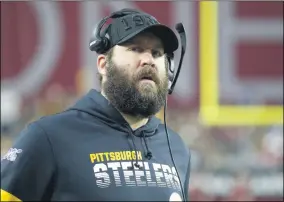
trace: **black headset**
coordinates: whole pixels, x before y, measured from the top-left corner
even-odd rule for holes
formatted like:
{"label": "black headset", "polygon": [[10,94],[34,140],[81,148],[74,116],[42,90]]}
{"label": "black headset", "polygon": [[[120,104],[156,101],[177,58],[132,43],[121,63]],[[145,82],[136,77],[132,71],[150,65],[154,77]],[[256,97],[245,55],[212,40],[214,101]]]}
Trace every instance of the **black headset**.
{"label": "black headset", "polygon": [[[101,31],[107,20],[111,18],[117,18],[122,17],[126,15],[138,13],[143,15],[143,12],[133,9],[123,9],[119,11],[117,11],[106,17],[101,20],[95,27],[95,29],[91,38],[89,45],[90,50],[93,51],[97,52],[98,54],[102,54],[108,51],[109,50],[111,45],[109,40],[106,35],[109,25],[105,28],[103,32]],[[183,26],[182,23],[178,23],[175,28],[178,32],[180,36],[182,46],[181,51],[181,57],[179,65],[177,70],[175,74],[174,57],[174,53],[167,54],[166,59],[167,57],[168,67],[168,77],[170,84],[168,90],[168,94],[172,94],[173,91],[178,77],[179,75],[183,59],[186,47],[186,40],[185,31]]]}
{"label": "black headset", "polygon": [[130,14],[139,13],[139,14],[143,13],[134,9],[123,9],[119,11],[117,11],[115,12],[108,16],[107,16],[100,21],[95,27],[92,38],[91,38],[89,47],[91,51],[94,51],[98,53],[98,54],[102,54],[106,52],[110,49],[110,42],[108,38],[106,37],[106,33],[108,29],[108,27],[105,28],[103,32],[101,32],[102,28],[105,24],[108,19],[113,18],[117,18],[125,16]]}

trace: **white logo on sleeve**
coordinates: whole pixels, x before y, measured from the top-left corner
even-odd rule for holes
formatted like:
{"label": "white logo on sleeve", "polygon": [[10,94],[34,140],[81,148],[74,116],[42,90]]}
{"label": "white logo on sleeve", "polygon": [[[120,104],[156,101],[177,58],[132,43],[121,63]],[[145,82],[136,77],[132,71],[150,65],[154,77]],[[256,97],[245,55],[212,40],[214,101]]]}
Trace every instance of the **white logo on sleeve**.
{"label": "white logo on sleeve", "polygon": [[3,160],[5,159],[12,162],[16,160],[17,156],[17,154],[22,153],[22,149],[10,148],[3,158],[1,159]]}

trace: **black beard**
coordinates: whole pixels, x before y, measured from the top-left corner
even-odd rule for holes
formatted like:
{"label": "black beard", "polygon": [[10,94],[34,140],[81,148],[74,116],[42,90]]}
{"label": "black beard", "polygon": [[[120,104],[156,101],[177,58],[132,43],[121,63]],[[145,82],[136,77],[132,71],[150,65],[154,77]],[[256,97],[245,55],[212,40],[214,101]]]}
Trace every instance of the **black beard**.
{"label": "black beard", "polygon": [[[152,67],[144,67],[135,77],[130,80],[128,74],[115,66],[112,61],[109,61],[107,67],[107,73],[106,75],[107,79],[102,86],[103,89],[106,96],[113,106],[121,112],[129,115],[141,118],[147,118],[157,113],[165,103],[168,90],[168,79],[166,75],[162,80],[158,78]],[[143,93],[139,92],[139,83],[142,75],[152,75],[156,85],[156,90],[152,89],[154,86],[143,86]]]}

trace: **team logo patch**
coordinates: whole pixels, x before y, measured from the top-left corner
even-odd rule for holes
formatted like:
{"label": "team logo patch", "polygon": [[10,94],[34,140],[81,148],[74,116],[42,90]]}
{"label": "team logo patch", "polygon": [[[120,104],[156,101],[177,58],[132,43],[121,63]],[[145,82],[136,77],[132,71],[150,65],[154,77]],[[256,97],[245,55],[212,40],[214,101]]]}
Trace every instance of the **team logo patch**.
{"label": "team logo patch", "polygon": [[14,162],[16,159],[18,154],[21,153],[22,153],[22,149],[10,148],[6,154],[5,154],[1,160],[1,161],[5,159],[9,161]]}

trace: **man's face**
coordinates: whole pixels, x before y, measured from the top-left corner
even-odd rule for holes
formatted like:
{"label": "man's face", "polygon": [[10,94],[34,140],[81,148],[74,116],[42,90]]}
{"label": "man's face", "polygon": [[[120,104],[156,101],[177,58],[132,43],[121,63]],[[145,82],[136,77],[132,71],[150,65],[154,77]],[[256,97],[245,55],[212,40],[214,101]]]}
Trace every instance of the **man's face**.
{"label": "man's face", "polygon": [[162,43],[156,36],[150,33],[143,33],[135,37],[130,41],[122,45],[115,46],[112,53],[112,57],[107,59],[106,69],[106,73],[102,87],[104,92],[113,105],[120,111],[126,114],[143,117],[148,117],[157,113],[165,103],[166,96],[168,91],[168,86],[167,67],[164,53]]}

